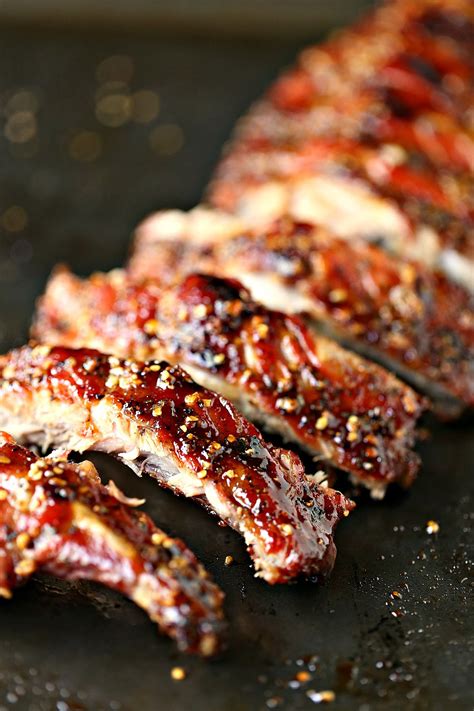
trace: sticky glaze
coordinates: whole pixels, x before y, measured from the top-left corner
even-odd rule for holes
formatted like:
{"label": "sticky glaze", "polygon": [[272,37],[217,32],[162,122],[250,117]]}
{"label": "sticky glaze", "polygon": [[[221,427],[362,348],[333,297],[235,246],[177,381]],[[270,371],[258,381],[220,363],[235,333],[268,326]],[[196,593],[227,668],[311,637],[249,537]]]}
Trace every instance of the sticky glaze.
{"label": "sticky glaze", "polygon": [[156,274],[160,263],[164,266],[164,278],[174,273],[184,274],[197,268],[228,277],[242,275],[254,289],[260,276],[267,289],[258,289],[258,298],[270,307],[276,302],[279,308],[307,312],[315,321],[323,323],[337,337],[387,364],[421,389],[435,396],[442,407],[443,395],[471,407],[474,399],[473,364],[474,342],[473,297],[466,289],[448,280],[444,275],[413,260],[397,258],[378,246],[359,239],[343,240],[316,226],[284,219],[274,222],[267,230],[253,229],[228,239],[216,240],[209,244],[193,241],[192,231],[186,231],[179,243],[168,241],[158,222],[139,233],[130,267],[132,275],[137,280]]}
{"label": "sticky glaze", "polygon": [[[473,198],[474,142],[472,134],[472,119],[474,76],[474,21],[471,2],[454,0],[440,5],[432,1],[395,0],[383,5],[357,25],[338,34],[323,45],[306,48],[300,55],[295,66],[278,78],[264,96],[238,124],[234,139],[226,150],[211,184],[208,198],[213,206],[245,216],[255,188],[274,180],[282,182],[291,194],[290,179],[307,175],[343,176],[355,185],[362,184],[387,205],[397,209],[410,228],[412,239],[423,226],[435,230],[442,249],[452,249],[473,259],[474,209]],[[402,241],[399,246],[407,256],[410,244]]]}
{"label": "sticky glaze", "polygon": [[[35,332],[47,341],[99,346],[104,350],[120,347],[122,354],[154,356],[158,353],[203,373],[237,401],[250,403],[253,416],[265,423],[269,417],[273,426],[314,454],[322,456],[366,484],[387,484],[395,480],[410,484],[419,461],[410,449],[421,404],[410,390],[383,370],[342,349],[326,339],[315,337],[300,318],[288,316],[257,305],[237,282],[193,274],[173,287],[160,289],[156,282],[133,284],[123,275],[95,275],[85,283],[64,272],[52,279],[39,308]],[[163,249],[144,253],[142,261],[149,277],[158,272],[164,277]],[[182,263],[174,263],[175,271],[179,273]]]}
{"label": "sticky glaze", "polygon": [[218,262],[232,264],[238,268],[272,274],[308,298],[308,307],[316,318],[330,321],[345,334],[365,343],[376,351],[387,355],[407,369],[439,385],[470,406],[474,404],[473,362],[474,350],[474,325],[472,315],[472,297],[461,287],[451,283],[442,274],[425,269],[419,264],[395,259],[377,247],[360,241],[350,243],[335,238],[310,226],[282,222],[274,230],[261,238],[243,238],[223,247]]}
{"label": "sticky glaze", "polygon": [[154,525],[149,517],[118,499],[101,483],[97,473],[91,463],[73,465],[64,460],[42,459],[14,443],[12,439],[0,432],[0,595],[9,598],[14,588],[23,583],[36,571],[44,571],[65,579],[85,578],[102,583],[123,593],[143,608],[164,633],[175,639],[180,650],[210,656],[221,649],[224,626],[222,608],[223,594],[212,582],[195,557],[180,540],[172,539]]}
{"label": "sticky glaze", "polygon": [[[73,446],[77,449],[97,448],[123,455],[124,462],[155,476],[161,484],[186,495],[189,482],[196,490],[198,499],[244,535],[261,574],[270,582],[284,582],[300,575],[313,576],[327,572],[334,562],[335,552],[331,532],[338,519],[353,506],[341,494],[314,486],[306,477],[301,461],[293,453],[275,448],[265,442],[256,428],[242,417],[228,401],[199,386],[182,370],[164,362],[123,360],[88,349],[36,346],[13,351],[0,362],[2,373],[0,382],[1,412],[11,431],[19,430],[28,442],[28,433],[45,432],[43,442]],[[68,405],[69,418],[65,424],[69,439],[63,442],[64,433],[51,428],[45,409],[53,412],[57,402]],[[166,472],[175,472],[176,476],[167,479]],[[156,469],[160,458],[166,462]]]}

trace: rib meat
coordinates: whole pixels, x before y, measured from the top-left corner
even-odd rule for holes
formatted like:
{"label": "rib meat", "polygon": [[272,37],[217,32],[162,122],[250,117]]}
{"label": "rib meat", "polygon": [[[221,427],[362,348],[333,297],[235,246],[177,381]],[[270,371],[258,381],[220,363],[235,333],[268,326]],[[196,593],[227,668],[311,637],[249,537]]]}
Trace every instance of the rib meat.
{"label": "rib meat", "polygon": [[242,216],[253,225],[265,226],[283,215],[325,226],[344,238],[360,237],[383,242],[392,252],[439,267],[452,278],[472,288],[474,268],[474,122],[474,11],[471,1],[395,0],[384,5],[354,28],[346,30],[324,44],[303,50],[295,67],[284,73],[240,123],[210,186],[209,198],[213,205]]}
{"label": "rib meat", "polygon": [[[175,272],[182,274],[197,269],[229,277],[238,277],[251,291],[253,296],[267,306],[289,312],[305,312],[313,323],[352,347],[388,366],[433,398],[440,414],[449,417],[474,404],[474,334],[473,299],[468,291],[452,283],[440,273],[426,268],[418,262],[394,257],[378,247],[361,240],[346,242],[320,228],[283,219],[266,231],[245,230],[240,221],[221,217],[219,213],[197,209],[194,213],[160,213],[150,218],[139,228],[130,266],[131,276],[137,281],[159,274],[168,279]],[[207,222],[210,241],[205,240]]]}
{"label": "rib meat", "polygon": [[332,568],[335,556],[332,533],[335,523],[354,506],[342,494],[319,486],[305,474],[301,461],[291,452],[275,448],[264,441],[257,429],[242,417],[228,401],[200,387],[180,368],[156,361],[145,363],[108,356],[93,350],[42,346],[26,346],[0,358],[0,423],[20,441],[80,452],[93,449],[107,452],[119,457],[138,474],[145,472],[176,493],[194,498],[243,535],[259,576],[271,583],[286,582],[298,576],[312,577],[325,574]]}
{"label": "rib meat", "polygon": [[343,239],[363,238],[382,245],[394,254],[420,260],[434,268],[440,268],[456,281],[473,290],[474,258],[474,180],[469,176],[448,180],[430,170],[411,170],[408,157],[400,162],[396,146],[360,150],[347,140],[328,147],[327,141],[313,140],[296,147],[263,146],[237,149],[226,158],[221,168],[221,188],[230,195],[226,175],[235,187],[235,202],[226,204],[215,199],[216,206],[234,211],[252,225],[265,227],[275,220],[285,216],[326,227]]}
{"label": "rib meat", "polygon": [[[94,275],[84,282],[63,269],[53,276],[40,303],[32,335],[49,343],[62,343],[71,346],[89,346],[127,356],[144,358],[163,357],[181,365],[200,383],[218,391],[230,399],[253,420],[297,443],[311,453],[350,473],[353,479],[370,487],[374,495],[382,495],[390,481],[411,484],[418,467],[418,458],[410,449],[415,437],[415,425],[423,405],[413,391],[384,370],[343,349],[325,337],[313,335],[300,318],[269,310],[255,303],[238,282],[193,273],[175,286],[163,289],[155,282],[132,284],[123,271]],[[164,259],[155,273],[164,275]],[[156,255],[146,264],[157,266]]]}
{"label": "rib meat", "polygon": [[136,510],[116,487],[105,488],[91,462],[72,464],[63,459],[41,458],[16,444],[9,435],[0,432],[0,596],[10,598],[14,588],[23,583],[36,571],[43,571],[61,578],[94,580],[123,593],[144,610],[163,632],[175,640],[180,650],[208,656],[216,654],[221,647],[224,625],[222,609],[223,594],[209,578],[206,572],[183,542],[169,537],[155,526],[148,516]]}

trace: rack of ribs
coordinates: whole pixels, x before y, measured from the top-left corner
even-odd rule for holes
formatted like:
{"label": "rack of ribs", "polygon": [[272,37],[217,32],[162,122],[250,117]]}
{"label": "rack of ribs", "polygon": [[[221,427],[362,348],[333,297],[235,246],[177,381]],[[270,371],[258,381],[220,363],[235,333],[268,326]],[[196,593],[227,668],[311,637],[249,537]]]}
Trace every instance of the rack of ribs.
{"label": "rack of ribs", "polygon": [[415,438],[415,426],[423,404],[413,391],[383,369],[342,348],[327,338],[313,334],[301,318],[270,310],[256,303],[238,282],[193,273],[175,285],[162,288],[155,282],[132,283],[122,271],[93,275],[89,280],[81,280],[64,269],[55,271],[39,304],[32,336],[49,343],[94,347],[106,352],[113,351],[124,357],[154,358],[161,357],[181,365],[201,384],[219,392],[230,400],[252,420],[296,443],[311,454],[350,474],[353,480],[370,488],[374,496],[383,496],[387,485],[396,481],[406,486],[411,483],[418,468],[418,458],[411,449]]}
{"label": "rack of ribs", "polygon": [[64,451],[100,450],[115,455],[139,474],[146,473],[174,492],[195,499],[243,536],[258,575],[270,583],[287,582],[297,577],[316,578],[330,572],[336,552],[332,530],[340,518],[349,513],[354,504],[338,492],[318,485],[314,478],[306,475],[300,459],[294,454],[266,443],[257,429],[237,412],[230,402],[199,386],[182,370],[164,362],[124,360],[89,349],[40,346],[25,346],[0,358],[0,424],[19,441]]}
{"label": "rack of ribs", "polygon": [[474,282],[474,137],[472,116],[474,108],[474,14],[471,0],[394,0],[379,7],[371,16],[321,45],[304,49],[295,66],[283,74],[240,122],[212,181],[208,195],[211,205],[241,216],[254,227],[264,227],[282,216],[323,226],[345,239],[360,237],[380,243],[397,255],[418,259],[444,271],[453,279],[472,289]]}
{"label": "rack of ribs", "polygon": [[468,290],[446,278],[441,272],[427,268],[419,262],[395,257],[379,247],[360,239],[347,242],[316,226],[287,219],[279,220],[266,230],[246,229],[240,220],[234,220],[215,211],[197,208],[189,213],[165,212],[149,217],[138,230],[129,268],[130,277],[138,283],[159,273],[164,280],[191,272],[196,269],[230,278],[237,277],[251,292],[253,297],[268,307],[291,313],[304,313],[311,326],[336,338],[346,345],[394,370],[403,378],[432,398],[439,414],[446,419],[474,406],[474,298]]}
{"label": "rack of ribs", "polygon": [[33,573],[42,571],[64,579],[86,579],[101,583],[124,594],[144,610],[163,633],[174,639],[181,651],[213,656],[222,648],[222,638],[225,627],[222,609],[223,594],[183,542],[172,538],[156,527],[148,516],[132,507],[137,502],[128,499],[113,485],[103,486],[92,463],[71,464],[63,458],[39,458],[32,452],[20,446],[8,435],[0,432],[0,597],[10,598],[14,588],[26,582]]}

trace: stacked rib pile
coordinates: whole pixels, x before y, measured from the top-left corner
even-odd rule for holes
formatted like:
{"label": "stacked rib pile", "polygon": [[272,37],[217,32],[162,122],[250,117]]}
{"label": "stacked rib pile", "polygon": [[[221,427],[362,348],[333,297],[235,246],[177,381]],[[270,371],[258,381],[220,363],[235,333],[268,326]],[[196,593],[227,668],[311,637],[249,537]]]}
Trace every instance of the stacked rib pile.
{"label": "stacked rib pile", "polygon": [[[199,207],[187,214],[171,210],[151,217],[138,230],[128,267],[82,281],[63,268],[54,273],[40,302],[32,330],[33,344],[6,355],[0,360],[0,424],[22,443],[56,448],[55,459],[38,459],[5,438],[0,447],[0,594],[5,595],[39,566],[64,577],[89,577],[126,592],[184,649],[211,656],[221,647],[222,596],[186,547],[155,528],[115,486],[101,487],[92,470],[65,462],[68,451],[103,450],[118,457],[139,474],[149,473],[159,484],[200,503],[243,536],[259,576],[272,583],[327,574],[335,561],[333,528],[355,505],[326,483],[338,469],[380,498],[393,481],[409,487],[420,464],[414,449],[417,421],[430,399],[441,416],[454,417],[474,404],[473,224],[474,110],[474,9],[469,0],[393,0],[356,27],[315,48],[307,49],[241,122],[209,189],[210,207]],[[307,472],[296,453],[269,444],[246,417],[309,453],[319,463]]]}

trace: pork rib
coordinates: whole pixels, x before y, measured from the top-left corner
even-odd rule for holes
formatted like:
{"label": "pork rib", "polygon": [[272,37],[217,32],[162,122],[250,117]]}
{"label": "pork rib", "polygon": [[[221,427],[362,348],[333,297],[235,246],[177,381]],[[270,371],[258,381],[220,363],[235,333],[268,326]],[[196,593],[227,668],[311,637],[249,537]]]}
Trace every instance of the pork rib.
{"label": "pork rib", "polygon": [[394,0],[383,5],[363,22],[321,45],[304,49],[295,67],[284,73],[240,123],[210,186],[209,197],[212,205],[239,215],[255,226],[264,226],[283,216],[322,225],[348,240],[357,237],[379,241],[401,256],[421,259],[472,289],[474,281],[474,135],[472,118],[474,107],[474,15],[470,1]]}
{"label": "pork rib", "polygon": [[334,526],[354,505],[341,494],[318,486],[305,474],[301,461],[291,452],[275,448],[264,441],[257,429],[242,417],[228,401],[200,387],[180,368],[156,361],[145,363],[103,355],[95,350],[37,346],[22,348],[0,358],[0,423],[20,441],[76,451],[101,450],[118,456],[137,473],[145,472],[176,493],[194,498],[243,535],[258,575],[271,583],[286,582],[298,576],[313,577],[327,573],[332,567],[336,553],[332,535]]}
{"label": "pork rib", "polygon": [[235,202],[226,205],[215,199],[216,205],[234,211],[252,225],[266,227],[274,220],[288,216],[298,221],[316,224],[327,228],[343,239],[363,238],[383,245],[394,254],[422,261],[434,268],[442,269],[453,279],[473,290],[474,258],[474,180],[470,176],[447,179],[445,175],[435,176],[432,169],[415,170],[410,167],[409,157],[400,161],[396,145],[362,150],[348,141],[338,141],[338,146],[327,146],[324,140],[313,140],[302,145],[286,147],[265,146],[237,149],[225,159],[221,167],[220,189],[230,195],[229,182],[235,183]]}
{"label": "pork rib", "polygon": [[148,516],[125,503],[127,499],[115,488],[108,489],[100,483],[99,477],[92,463],[71,464],[63,459],[41,458],[16,444],[9,435],[0,432],[0,596],[10,598],[14,588],[23,583],[37,570],[70,580],[82,578],[99,582],[124,594],[142,608],[163,632],[175,640],[180,650],[210,657],[220,650],[225,626],[222,611],[223,594],[182,541],[171,538],[155,526]]}
{"label": "pork rib", "polygon": [[[197,269],[227,277],[238,277],[251,291],[253,296],[270,308],[277,308],[287,312],[305,312],[313,323],[357,350],[383,363],[433,398],[438,411],[445,417],[456,416],[462,409],[474,406],[474,336],[473,299],[468,291],[450,281],[440,273],[426,268],[418,262],[394,257],[378,247],[359,240],[349,243],[335,237],[323,229],[283,219],[265,231],[246,229],[239,220],[232,221],[218,213],[198,208],[190,213],[164,212],[150,218],[139,228],[129,269],[133,279],[139,281],[159,273],[165,279]],[[206,244],[206,231],[211,237]]]}
{"label": "pork rib", "polygon": [[123,272],[96,274],[84,282],[65,270],[55,272],[40,303],[33,334],[46,342],[113,350],[120,355],[147,358],[160,356],[180,364],[199,382],[225,395],[252,419],[351,474],[352,479],[371,488],[373,495],[383,495],[387,485],[394,481],[409,485],[418,469],[418,458],[410,449],[415,437],[415,424],[423,405],[411,390],[386,371],[341,348],[329,339],[313,335],[300,318],[269,310],[255,303],[237,282],[193,274],[174,287],[161,289],[155,281],[134,285]]}

